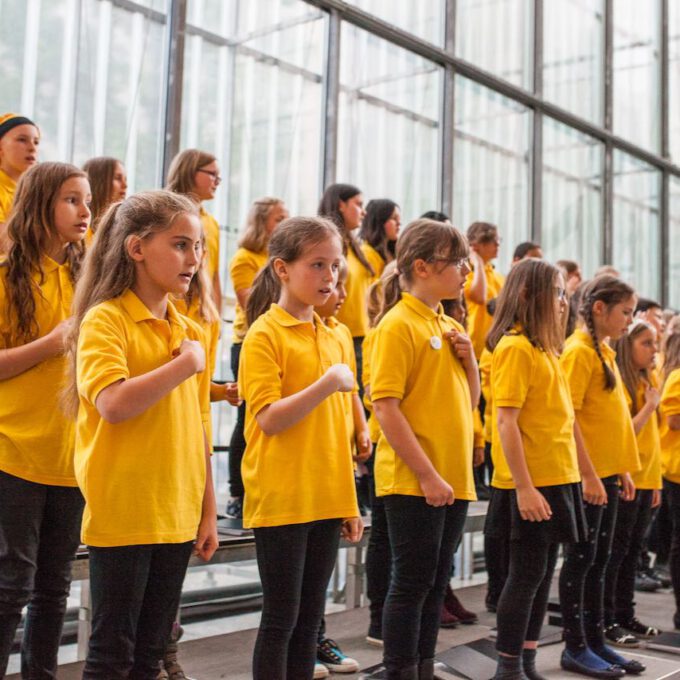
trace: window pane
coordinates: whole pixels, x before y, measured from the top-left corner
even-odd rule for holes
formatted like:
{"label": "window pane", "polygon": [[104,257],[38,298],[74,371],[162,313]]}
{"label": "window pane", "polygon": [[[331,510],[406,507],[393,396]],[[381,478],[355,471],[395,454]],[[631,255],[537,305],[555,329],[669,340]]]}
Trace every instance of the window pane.
{"label": "window pane", "polygon": [[671,157],[676,164],[680,164],[680,2],[669,2],[669,113],[670,153]]}
{"label": "window pane", "polygon": [[680,179],[671,175],[669,185],[669,262],[669,286],[668,284],[669,295],[668,304],[675,309],[680,309]]}
{"label": "window pane", "polygon": [[483,69],[526,89],[532,89],[533,11],[533,0],[458,0],[456,4],[455,32],[456,55]]}
{"label": "window pane", "polygon": [[604,12],[604,0],[551,0],[544,4],[544,51],[543,82],[545,98],[595,123],[602,124],[603,118]]}
{"label": "window pane", "polygon": [[613,264],[621,273],[622,278],[632,283],[641,295],[656,299],[660,298],[660,285],[659,210],[661,173],[650,165],[622,152],[614,150],[613,205]]}
{"label": "window pane", "polygon": [[499,266],[502,271],[508,270],[515,245],[530,238],[529,220],[530,172],[529,154],[530,132],[530,113],[527,108],[463,77],[457,77],[455,102],[454,185],[453,223],[464,231],[473,221],[486,221],[496,224],[503,240],[500,251]]}
{"label": "window pane", "polygon": [[554,262],[560,259],[577,260],[585,276],[591,276],[601,263],[602,241],[602,172],[604,148],[600,142],[546,117],[544,121],[543,134],[542,233],[541,243],[546,258]]}
{"label": "window pane", "polygon": [[654,151],[659,151],[660,115],[660,3],[654,0],[644,3],[644,12],[638,0],[617,0],[613,3],[614,13],[614,23],[613,94],[614,98],[613,127],[615,133],[631,141]]}
{"label": "window pane", "polygon": [[354,5],[363,10],[374,15],[379,18],[432,43],[443,46],[445,37],[444,33],[445,23],[445,0],[428,0],[424,2],[415,2],[411,0],[369,0],[348,0],[348,4]]}
{"label": "window pane", "polygon": [[439,191],[440,159],[439,144],[440,126],[439,115],[443,70],[433,63],[349,24],[343,22],[341,36],[341,57],[337,179],[342,182],[350,182],[360,187],[367,199],[381,197],[391,198],[400,204],[405,220],[410,220],[426,211],[439,208]]}

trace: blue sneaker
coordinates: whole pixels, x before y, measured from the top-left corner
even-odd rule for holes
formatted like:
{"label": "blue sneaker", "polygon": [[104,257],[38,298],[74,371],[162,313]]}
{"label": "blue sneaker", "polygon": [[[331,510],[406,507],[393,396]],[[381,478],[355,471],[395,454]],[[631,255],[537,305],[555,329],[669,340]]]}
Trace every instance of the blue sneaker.
{"label": "blue sneaker", "polygon": [[317,643],[317,661],[327,667],[329,671],[337,673],[356,673],[359,669],[359,664],[356,660],[346,656],[342,651],[336,642],[327,638],[325,638]]}
{"label": "blue sneaker", "polygon": [[596,655],[593,651],[587,647],[577,652],[571,652],[565,648],[562,653],[560,663],[563,669],[591,677],[600,678],[605,680],[619,678],[625,676],[626,672],[621,668],[608,662]]}
{"label": "blue sneaker", "polygon": [[647,669],[643,664],[636,660],[630,659],[626,659],[611,648],[605,645],[601,647],[594,648],[595,653],[601,658],[608,662],[624,669],[627,674],[637,675],[642,673]]}

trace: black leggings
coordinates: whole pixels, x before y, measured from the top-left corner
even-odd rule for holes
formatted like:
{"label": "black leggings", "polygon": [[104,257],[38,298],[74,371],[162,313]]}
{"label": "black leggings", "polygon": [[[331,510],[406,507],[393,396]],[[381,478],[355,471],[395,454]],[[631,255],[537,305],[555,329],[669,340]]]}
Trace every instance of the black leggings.
{"label": "black leggings", "polygon": [[341,519],[332,519],[307,523],[254,529],[258,567],[262,584],[263,596],[262,615],[253,657],[253,680],[309,680],[313,678],[318,633],[325,606],[326,591],[335,564],[340,536]]}
{"label": "black leggings", "polygon": [[499,652],[512,656],[520,656],[525,641],[535,641],[539,639],[541,629],[546,612],[550,589],[559,547],[559,543],[532,542],[525,539],[509,541],[510,557],[509,573],[498,602],[497,615],[497,640],[496,647]]}
{"label": "black leggings", "polygon": [[672,527],[670,555],[670,569],[676,603],[676,614],[680,614],[680,484],[666,480],[664,483],[664,492],[668,494],[669,504],[669,512],[672,523]]}
{"label": "black leggings", "polygon": [[604,593],[604,603],[605,625],[609,626],[615,623],[626,624],[634,617],[634,587],[638,556],[644,542],[644,538],[652,518],[652,490],[638,490],[633,501],[620,501],[610,560],[606,570]]}
{"label": "black leggings", "polygon": [[[244,489],[241,471],[241,465],[246,446],[245,438],[244,434],[246,405],[244,401],[237,407],[237,417],[231,437],[229,451],[229,481],[230,495],[234,497],[244,497]],[[238,380],[238,368],[242,343],[234,343],[231,348],[231,367],[235,382]]]}
{"label": "black leggings", "polygon": [[600,506],[584,503],[584,507],[588,528],[588,541],[567,545],[565,549],[565,560],[561,570],[559,582],[559,591],[564,630],[564,637],[567,649],[574,652],[584,649],[586,645],[598,647],[604,644],[604,583],[605,573],[610,556],[616,522],[619,499],[619,489],[616,476],[603,479],[607,494],[607,505]]}

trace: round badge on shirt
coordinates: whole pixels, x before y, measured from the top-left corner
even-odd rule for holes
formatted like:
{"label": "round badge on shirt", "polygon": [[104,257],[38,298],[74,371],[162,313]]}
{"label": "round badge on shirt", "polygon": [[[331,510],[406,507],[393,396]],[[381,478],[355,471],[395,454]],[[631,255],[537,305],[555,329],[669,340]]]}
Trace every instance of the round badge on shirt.
{"label": "round badge on shirt", "polygon": [[432,348],[436,350],[440,350],[442,346],[442,341],[440,337],[438,336],[432,336],[430,339],[430,344]]}

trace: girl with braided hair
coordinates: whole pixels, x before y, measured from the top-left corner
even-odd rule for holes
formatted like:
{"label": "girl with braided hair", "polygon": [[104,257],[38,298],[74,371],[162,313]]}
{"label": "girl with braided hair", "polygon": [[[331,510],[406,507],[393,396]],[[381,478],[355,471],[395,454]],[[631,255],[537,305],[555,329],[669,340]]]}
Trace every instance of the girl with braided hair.
{"label": "girl with braided hair", "polygon": [[623,335],[631,322],[636,302],[635,292],[628,284],[611,275],[601,275],[584,285],[579,310],[579,325],[567,342],[560,361],[569,383],[577,424],[577,437],[581,436],[591,462],[608,495],[605,506],[584,502],[588,530],[587,540],[566,546],[566,557],[560,576],[560,594],[566,647],[562,655],[562,668],[588,676],[602,678],[619,678],[626,672],[636,675],[645,669],[638,661],[625,659],[604,643],[604,577],[611,551],[619,500],[631,501],[635,496],[635,488],[630,474],[640,469],[639,454],[631,415],[627,405],[624,384],[615,360],[616,354],[606,342],[615,341]]}

